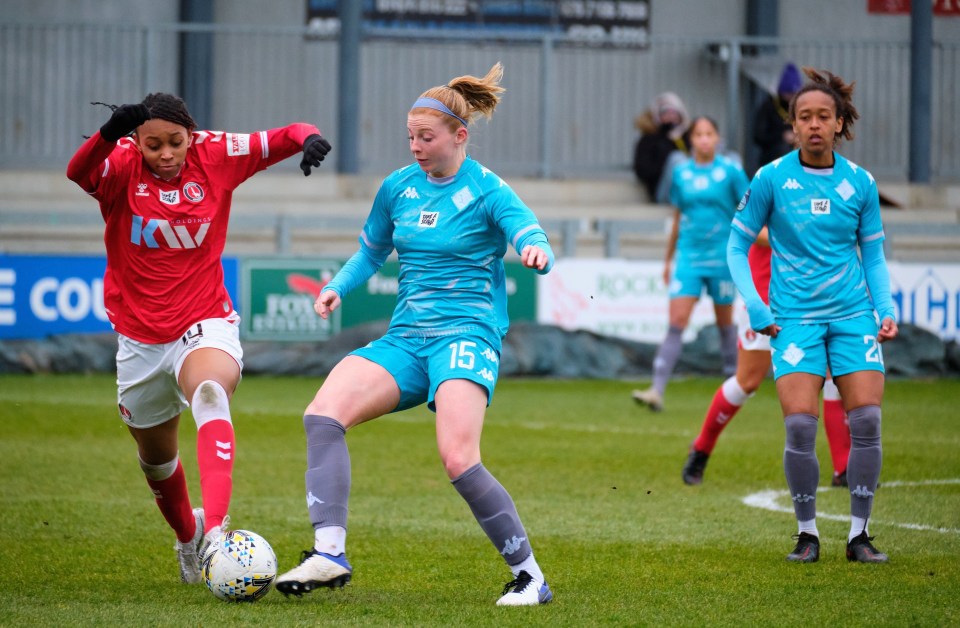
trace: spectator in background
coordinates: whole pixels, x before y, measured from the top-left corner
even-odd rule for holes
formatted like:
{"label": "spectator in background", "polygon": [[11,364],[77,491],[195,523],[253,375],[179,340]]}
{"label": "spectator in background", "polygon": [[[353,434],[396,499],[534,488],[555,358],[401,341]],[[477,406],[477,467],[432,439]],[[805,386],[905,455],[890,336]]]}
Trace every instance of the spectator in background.
{"label": "spectator in background", "polygon": [[686,136],[689,125],[689,117],[685,103],[673,92],[664,92],[656,97],[650,107],[637,117],[634,125],[642,133],[636,144],[633,163],[634,171],[639,182],[643,184],[651,202],[669,203],[669,184],[664,185],[660,182],[672,172],[672,168],[667,168],[667,162],[672,153],[679,152],[682,157],[688,153],[689,142]]}
{"label": "spectator in background", "polygon": [[755,114],[753,139],[759,150],[759,166],[764,165],[786,154],[794,148],[794,131],[788,113],[791,100],[804,83],[796,64],[789,62],[783,67],[778,84],[776,94],[770,96],[761,103]]}

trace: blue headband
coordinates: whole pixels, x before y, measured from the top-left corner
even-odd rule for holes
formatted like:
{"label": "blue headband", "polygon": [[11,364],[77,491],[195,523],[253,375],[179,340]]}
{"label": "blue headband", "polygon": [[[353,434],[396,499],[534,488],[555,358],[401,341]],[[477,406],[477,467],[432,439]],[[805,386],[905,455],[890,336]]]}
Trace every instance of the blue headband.
{"label": "blue headband", "polygon": [[456,114],[440,101],[436,99],[427,97],[419,97],[412,106],[410,110],[417,108],[427,108],[439,111],[455,118],[462,123],[465,127],[468,125],[467,121]]}

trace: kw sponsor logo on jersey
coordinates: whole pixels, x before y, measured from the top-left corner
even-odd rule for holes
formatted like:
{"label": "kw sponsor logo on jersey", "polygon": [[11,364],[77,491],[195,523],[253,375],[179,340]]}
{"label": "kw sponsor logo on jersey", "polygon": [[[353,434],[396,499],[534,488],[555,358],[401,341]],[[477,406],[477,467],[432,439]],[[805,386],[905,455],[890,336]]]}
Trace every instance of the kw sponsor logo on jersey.
{"label": "kw sponsor logo on jersey", "polygon": [[186,224],[171,224],[169,220],[155,218],[147,220],[138,215],[132,215],[131,242],[139,247],[143,243],[149,248],[161,248],[156,236],[159,231],[163,241],[170,249],[191,249],[199,247],[203,241],[210,225],[209,219],[196,219],[197,224],[202,222],[192,235]]}
{"label": "kw sponsor logo on jersey", "polygon": [[811,213],[814,215],[830,215],[830,199],[811,199]]}
{"label": "kw sponsor logo on jersey", "polygon": [[796,190],[800,190],[804,189],[802,185],[794,178],[788,178],[784,184],[782,185],[782,189]]}
{"label": "kw sponsor logo on jersey", "polygon": [[419,227],[435,228],[438,220],[439,214],[437,211],[431,212],[422,211],[420,214],[420,218],[418,224]]}
{"label": "kw sponsor logo on jersey", "polygon": [[415,187],[409,185],[400,195],[401,197],[409,199],[421,199]]}

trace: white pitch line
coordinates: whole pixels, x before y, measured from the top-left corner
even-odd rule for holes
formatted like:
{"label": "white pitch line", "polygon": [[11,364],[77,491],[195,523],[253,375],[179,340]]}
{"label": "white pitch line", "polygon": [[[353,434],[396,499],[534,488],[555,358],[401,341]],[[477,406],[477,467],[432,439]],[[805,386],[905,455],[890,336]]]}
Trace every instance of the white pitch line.
{"label": "white pitch line", "polygon": [[[794,514],[793,506],[782,506],[777,500],[789,497],[789,490],[775,490],[771,489],[754,493],[746,496],[741,500],[745,505],[770,511]],[[882,481],[882,488],[889,488],[959,484],[960,479],[943,479],[941,480],[906,481]],[[937,527],[921,524],[893,522],[872,519],[872,522],[881,525],[889,525],[906,529],[947,533],[960,534],[960,529],[952,528]],[[839,515],[821,512],[817,512],[817,517],[837,521],[849,521],[849,515]],[[825,487],[819,487],[818,492],[832,490]]]}

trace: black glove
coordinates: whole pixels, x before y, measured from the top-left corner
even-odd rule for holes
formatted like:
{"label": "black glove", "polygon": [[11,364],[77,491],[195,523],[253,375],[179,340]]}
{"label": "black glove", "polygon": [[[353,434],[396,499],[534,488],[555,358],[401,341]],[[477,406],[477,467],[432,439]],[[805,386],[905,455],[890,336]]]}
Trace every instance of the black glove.
{"label": "black glove", "polygon": [[111,117],[100,129],[101,136],[105,141],[114,142],[132,132],[139,126],[152,117],[146,105],[140,104],[125,104],[116,108]]}
{"label": "black glove", "polygon": [[305,139],[303,146],[303,157],[299,165],[305,176],[311,175],[311,167],[318,168],[325,157],[332,147],[328,141],[319,134],[312,134]]}

